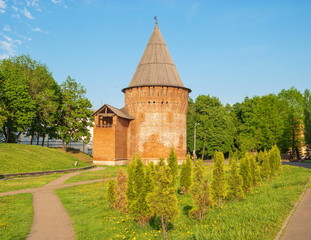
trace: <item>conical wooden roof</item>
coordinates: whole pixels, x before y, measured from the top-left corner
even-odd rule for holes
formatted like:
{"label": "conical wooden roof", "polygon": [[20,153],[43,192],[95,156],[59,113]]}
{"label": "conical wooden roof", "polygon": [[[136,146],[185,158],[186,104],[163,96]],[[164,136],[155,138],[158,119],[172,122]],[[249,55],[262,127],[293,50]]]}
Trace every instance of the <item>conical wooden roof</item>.
{"label": "conical wooden roof", "polygon": [[[128,87],[123,89],[123,93],[127,89],[135,87],[150,86],[172,86],[176,87],[185,88],[182,82],[170,53],[158,27],[157,23],[149,40],[143,55],[138,65],[135,73]],[[190,89],[187,90],[191,91]]]}

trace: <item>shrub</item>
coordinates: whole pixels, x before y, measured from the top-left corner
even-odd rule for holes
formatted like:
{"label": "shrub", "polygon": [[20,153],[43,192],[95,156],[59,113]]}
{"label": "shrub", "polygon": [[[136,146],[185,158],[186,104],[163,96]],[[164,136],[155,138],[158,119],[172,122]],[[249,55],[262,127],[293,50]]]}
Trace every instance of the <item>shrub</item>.
{"label": "shrub", "polygon": [[170,169],[165,165],[164,161],[160,161],[160,163],[156,166],[156,170],[153,174],[152,178],[153,188],[152,192],[147,194],[147,202],[152,214],[157,216],[160,218],[161,222],[163,237],[167,240],[167,227],[173,218],[177,216],[179,212],[178,207],[178,201],[175,193],[175,189],[172,185],[172,177],[170,173]]}
{"label": "shrub", "polygon": [[193,172],[192,184],[190,190],[191,196],[194,204],[194,208],[192,208],[189,212],[189,217],[193,218],[194,219],[202,219],[207,211],[209,206],[212,206],[212,201],[211,201],[209,185],[207,180],[204,176],[205,174],[202,160],[197,160],[194,165]]}
{"label": "shrub", "polygon": [[213,175],[211,186],[212,194],[213,201],[219,206],[222,204],[222,200],[226,197],[227,191],[226,187],[227,189],[224,173],[224,156],[222,152],[215,152],[214,158],[214,162]]}
{"label": "shrub", "polygon": [[236,165],[236,161],[234,158],[231,160],[230,167],[228,183],[229,187],[228,192],[228,198],[233,200],[235,201],[244,198],[245,195],[242,187],[243,185],[243,181],[242,177],[238,172],[237,163]]}
{"label": "shrub", "polygon": [[189,190],[192,182],[192,165],[191,160],[189,155],[187,155],[186,162],[183,162],[181,166],[180,181],[180,187],[181,193],[185,194],[188,193]]}
{"label": "shrub", "polygon": [[126,196],[127,186],[127,180],[128,178],[126,173],[121,167],[118,172],[118,173],[115,186],[114,188],[115,194],[115,205],[114,203],[115,208],[119,209],[123,213],[125,213],[127,208],[127,200]]}
{"label": "shrub", "polygon": [[246,193],[250,191],[252,187],[252,179],[250,167],[249,160],[246,156],[242,158],[240,164],[240,175],[242,176],[243,180],[243,191]]}
{"label": "shrub", "polygon": [[112,209],[113,207],[114,209],[116,200],[115,193],[115,189],[116,181],[112,179],[111,178],[108,182],[108,188],[106,196],[107,201]]}
{"label": "shrub", "polygon": [[172,185],[175,186],[176,182],[176,180],[178,172],[178,164],[177,157],[174,151],[174,148],[172,148],[170,152],[170,154],[167,160],[168,166],[170,170],[170,172],[172,176]]}

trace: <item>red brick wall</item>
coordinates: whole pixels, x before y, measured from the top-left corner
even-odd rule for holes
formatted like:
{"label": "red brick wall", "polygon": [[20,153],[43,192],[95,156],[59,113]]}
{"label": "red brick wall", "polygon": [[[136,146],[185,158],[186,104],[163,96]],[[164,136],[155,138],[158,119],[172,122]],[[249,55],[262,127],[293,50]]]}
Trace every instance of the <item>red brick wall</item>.
{"label": "red brick wall", "polygon": [[188,105],[188,90],[182,88],[168,87],[160,87],[142,87],[127,89],[125,92],[125,104],[127,111],[136,118],[130,122],[128,132],[128,158],[132,159],[137,153],[145,159],[157,159],[161,157],[167,158],[170,150],[173,146],[179,159],[185,159],[186,153],[186,116]]}

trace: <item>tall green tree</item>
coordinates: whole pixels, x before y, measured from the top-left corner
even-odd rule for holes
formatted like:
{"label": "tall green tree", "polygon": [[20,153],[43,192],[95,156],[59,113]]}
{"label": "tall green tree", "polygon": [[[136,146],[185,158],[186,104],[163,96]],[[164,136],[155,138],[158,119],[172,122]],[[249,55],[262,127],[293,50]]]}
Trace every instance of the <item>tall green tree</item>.
{"label": "tall green tree", "polygon": [[32,59],[31,59],[29,55],[22,55],[17,58],[17,62],[21,67],[25,76],[27,83],[29,87],[29,93],[31,97],[35,104],[35,116],[32,121],[30,126],[27,130],[28,136],[31,136],[31,145],[33,142],[34,135],[37,140],[37,145],[41,136],[42,140],[42,145],[44,144],[44,140],[47,134],[51,137],[55,137],[57,133],[57,129],[56,127],[59,119],[60,97],[60,89],[58,85],[49,71],[46,65]]}
{"label": "tall green tree", "polygon": [[61,86],[61,114],[58,131],[63,143],[63,149],[66,150],[68,143],[72,142],[76,142],[82,139],[85,143],[89,142],[91,135],[88,128],[93,125],[92,116],[92,112],[90,109],[92,106],[90,102],[86,96],[86,91],[84,87],[69,76],[68,76],[65,82]]}
{"label": "tall green tree", "polygon": [[303,105],[304,99],[302,93],[293,87],[287,90],[283,89],[278,95],[284,104],[284,109],[285,109],[283,117],[285,120],[285,129],[282,143],[280,146],[284,153],[286,149],[287,150],[291,148],[292,158],[300,158],[299,148],[301,147],[304,141],[303,134],[304,128],[303,130],[304,115],[303,117],[304,103]]}
{"label": "tall green tree", "polygon": [[219,206],[221,206],[223,199],[226,197],[227,193],[227,187],[225,179],[224,170],[224,156],[222,152],[215,152],[214,159],[213,174],[211,186],[212,194],[213,201]]}
{"label": "tall green tree", "polygon": [[247,152],[248,151],[254,151],[268,149],[279,142],[282,138],[284,131],[284,107],[278,96],[274,94],[270,94],[263,97],[256,96],[252,98],[245,98],[244,102],[240,104],[235,104],[234,109],[236,115],[240,124],[238,130],[237,144],[241,151]]}
{"label": "tall green tree", "polygon": [[306,144],[307,144],[311,145],[311,93],[309,89],[306,89],[304,92],[303,97],[304,95],[304,130],[305,140]]}
{"label": "tall green tree", "polygon": [[7,143],[17,142],[18,139],[21,133],[25,132],[29,127],[35,116],[35,103],[31,97],[29,91],[29,87],[25,73],[22,66],[19,62],[17,56],[12,58],[5,59],[0,62],[0,100],[1,122],[2,127],[1,131]]}
{"label": "tall green tree", "polygon": [[231,113],[231,108],[223,106],[218,98],[204,95],[197,96],[195,103],[195,122],[200,123],[197,127],[197,146],[203,158],[206,154],[210,156],[214,155],[215,151],[228,152],[233,148],[234,141],[236,130],[234,123],[233,115]]}
{"label": "tall green tree", "polygon": [[172,185],[172,177],[169,168],[164,164],[162,163],[157,165],[156,171],[154,173],[152,177],[153,188],[152,192],[148,193],[147,198],[147,202],[153,215],[155,215],[159,217],[161,221],[162,232],[165,239],[167,239],[167,227],[170,222],[179,214],[178,205],[178,201],[175,193],[175,189]]}

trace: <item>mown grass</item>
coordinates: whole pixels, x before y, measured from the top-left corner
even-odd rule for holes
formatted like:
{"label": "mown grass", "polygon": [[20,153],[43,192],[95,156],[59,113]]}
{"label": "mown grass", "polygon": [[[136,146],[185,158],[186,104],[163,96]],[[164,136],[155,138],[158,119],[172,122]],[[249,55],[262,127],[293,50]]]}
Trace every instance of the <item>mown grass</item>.
{"label": "mown grass", "polygon": [[[170,239],[195,239],[199,240],[208,239],[247,239],[251,240],[274,239],[276,235],[290,211],[301,194],[311,175],[311,171],[306,169],[288,166],[284,166],[280,174],[269,182],[264,183],[247,195],[246,199],[236,202],[226,202],[222,208],[214,208],[209,211],[204,220],[200,221],[195,221],[188,218],[187,213],[192,206],[191,198],[187,195],[178,195],[180,211],[179,217],[173,221],[173,228],[169,233]],[[72,218],[77,239],[161,239],[161,234],[159,230],[149,225],[141,226],[132,220],[130,216],[120,214],[122,213],[110,209],[105,199],[106,183],[98,183],[96,184],[78,186],[71,188],[57,190],[57,194],[61,197],[62,201]]]}
{"label": "mown grass", "polygon": [[8,179],[0,180],[0,193],[5,192],[17,190],[35,188],[40,187],[63,175],[64,174],[54,174],[50,175],[33,177],[22,178],[12,179]]}
{"label": "mown grass", "polygon": [[64,183],[80,182],[83,181],[98,179],[101,179],[113,177],[116,177],[118,172],[119,168],[127,169],[127,166],[104,166],[105,169],[103,170],[87,172],[80,172],[82,173],[69,179]]}
{"label": "mown grass", "polygon": [[30,231],[32,225],[33,219],[32,195],[27,193],[28,194],[22,194],[7,196],[0,197],[0,240],[25,240]]}
{"label": "mown grass", "polygon": [[74,155],[59,151],[60,150],[44,147],[31,145],[13,144],[8,144],[0,143],[0,174],[18,173],[29,172],[41,171],[54,170],[75,168],[75,161],[79,161],[78,162],[79,167],[87,166],[90,165],[76,158]]}

